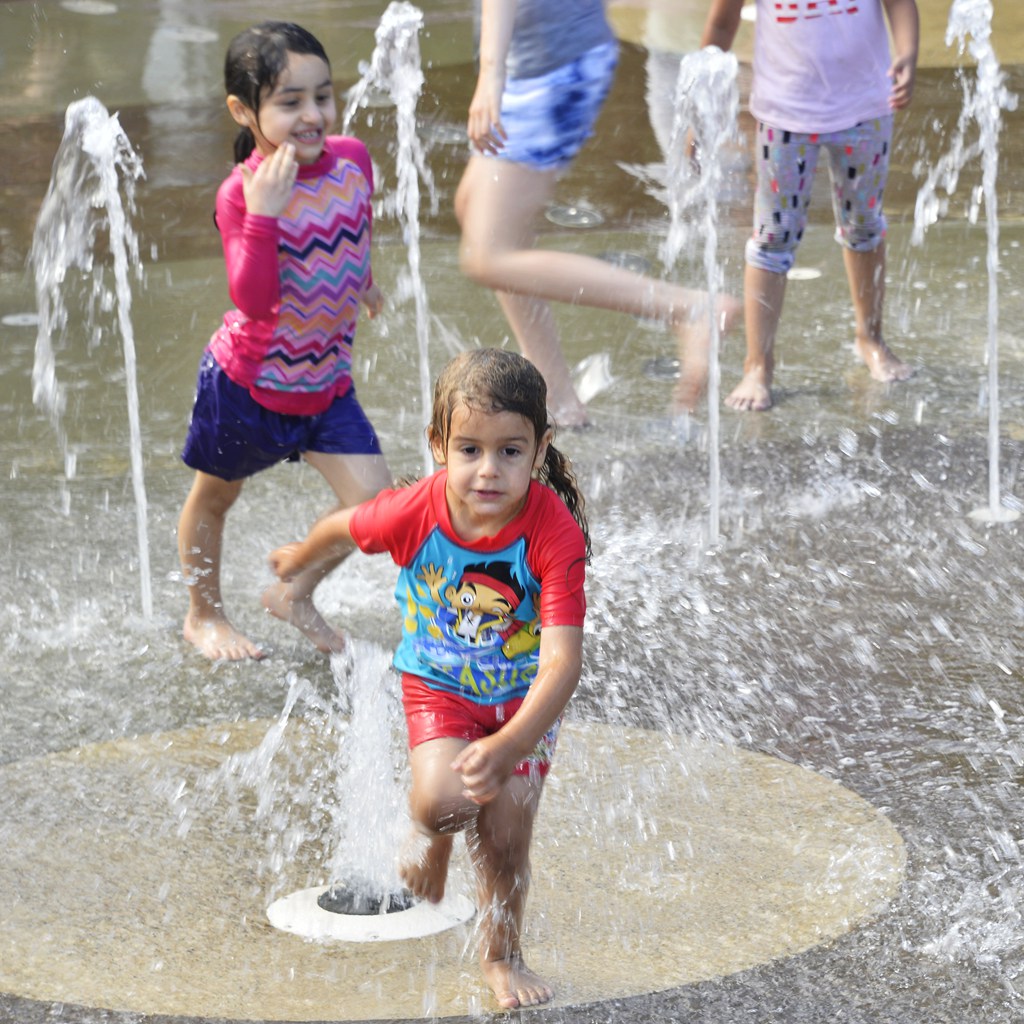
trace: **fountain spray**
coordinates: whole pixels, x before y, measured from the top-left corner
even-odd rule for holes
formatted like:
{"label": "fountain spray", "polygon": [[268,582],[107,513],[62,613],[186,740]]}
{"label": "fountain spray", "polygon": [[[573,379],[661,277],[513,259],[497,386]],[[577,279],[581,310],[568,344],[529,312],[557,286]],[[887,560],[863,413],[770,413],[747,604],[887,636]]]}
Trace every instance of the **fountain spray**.
{"label": "fountain spray", "polygon": [[[953,0],[946,35],[947,46],[958,40],[961,54],[967,49],[977,64],[977,81],[974,90],[963,76],[964,102],[950,149],[933,167],[918,194],[915,206],[914,244],[920,244],[928,226],[936,222],[949,203],[936,197],[936,186],[940,184],[948,196],[955,192],[960,172],[969,160],[980,154],[982,165],[982,187],[972,193],[968,219],[975,224],[983,198],[985,208],[987,235],[988,305],[987,341],[989,434],[989,504],[970,512],[971,518],[993,523],[1014,521],[1019,513],[1002,505],[1000,495],[998,359],[998,220],[996,185],[998,166],[998,142],[1002,110],[1015,110],[1018,98],[1006,89],[1004,76],[991,45],[992,4],[987,0]],[[978,138],[973,144],[965,144],[965,132],[972,119],[978,126]]]}
{"label": "fountain spray", "polygon": [[[64,452],[66,480],[74,477],[75,457],[69,450],[62,419],[66,394],[57,379],[54,336],[63,341],[67,335],[69,316],[65,300],[68,272],[74,268],[92,279],[87,292],[88,311],[86,328],[92,344],[101,334],[96,314],[114,309],[124,351],[132,474],[137,522],[142,614],[149,620],[153,613],[147,527],[147,503],[143,473],[135,345],[131,318],[131,274],[141,278],[137,236],[132,226],[135,181],[143,176],[142,160],[134,151],[115,114],[111,116],[98,99],[88,96],[67,107],[63,138],[54,161],[50,184],[37,218],[30,257],[34,275],[39,321],[33,371],[33,402],[49,414]],[[98,233],[105,226],[114,273],[114,292],[104,283],[102,269],[93,264]]]}
{"label": "fountain spray", "polygon": [[[660,253],[665,266],[671,269],[682,252],[692,247],[694,236],[702,240],[710,335],[708,373],[709,526],[707,539],[712,546],[718,544],[720,531],[719,397],[720,369],[719,357],[720,325],[714,312],[724,279],[717,252],[718,196],[722,190],[725,171],[722,154],[735,138],[738,111],[737,58],[713,46],[685,56],[681,61],[676,82],[673,122],[668,153],[667,179],[670,228]],[[688,139],[692,133],[700,166],[690,157]]]}
{"label": "fountain spray", "polygon": [[[397,114],[397,190],[384,201],[384,212],[396,214],[402,226],[407,253],[409,278],[415,301],[423,427],[427,426],[432,404],[432,384],[429,363],[429,306],[420,268],[419,222],[420,180],[426,185],[434,208],[437,202],[433,179],[416,128],[416,107],[424,83],[419,50],[419,35],[423,21],[422,11],[404,0],[394,0],[384,12],[375,34],[376,45],[368,65],[361,68],[362,76],[350,93],[344,117],[346,131],[358,109],[367,105],[374,94],[385,94],[394,103]],[[433,473],[434,465],[429,448],[424,441],[423,451],[425,475]]]}

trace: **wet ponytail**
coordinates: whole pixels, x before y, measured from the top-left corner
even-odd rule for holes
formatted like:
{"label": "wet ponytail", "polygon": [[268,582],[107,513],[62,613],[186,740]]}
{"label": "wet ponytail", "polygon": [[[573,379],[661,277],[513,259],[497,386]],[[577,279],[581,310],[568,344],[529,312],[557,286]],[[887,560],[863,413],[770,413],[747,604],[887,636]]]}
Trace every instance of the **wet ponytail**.
{"label": "wet ponytail", "polygon": [[585,512],[585,500],[579,488],[569,459],[552,444],[549,444],[544,462],[540,470],[540,481],[556,493],[566,506],[579,526],[584,536],[586,560],[588,565],[592,555],[591,539]]}
{"label": "wet ponytail", "polygon": [[240,128],[233,144],[234,163],[241,163],[245,161],[255,148],[255,138],[251,130],[247,125]]}

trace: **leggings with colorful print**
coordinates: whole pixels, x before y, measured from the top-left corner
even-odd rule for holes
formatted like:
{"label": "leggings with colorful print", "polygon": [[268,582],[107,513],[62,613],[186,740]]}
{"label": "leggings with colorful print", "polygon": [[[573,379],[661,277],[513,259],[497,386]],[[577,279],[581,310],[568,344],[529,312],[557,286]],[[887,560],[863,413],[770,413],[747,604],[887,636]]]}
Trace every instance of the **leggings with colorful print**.
{"label": "leggings with colorful print", "polygon": [[759,122],[757,129],[756,148],[757,182],[754,209],[754,231],[745,248],[745,260],[753,267],[784,274],[793,266],[797,249],[805,230],[813,180],[820,152],[826,153],[831,181],[837,241],[846,248],[860,252],[874,251],[884,238],[887,224],[882,209],[882,197],[887,178],[893,121],[892,115],[859,123],[852,128],[832,133],[808,134],[784,131]]}

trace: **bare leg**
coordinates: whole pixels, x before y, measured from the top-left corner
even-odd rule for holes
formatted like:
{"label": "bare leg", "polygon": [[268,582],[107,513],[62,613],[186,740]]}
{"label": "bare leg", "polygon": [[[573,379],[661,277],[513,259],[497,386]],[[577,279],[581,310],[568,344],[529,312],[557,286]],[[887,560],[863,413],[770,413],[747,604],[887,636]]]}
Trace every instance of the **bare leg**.
{"label": "bare leg", "polygon": [[453,845],[453,836],[449,834],[433,834],[414,829],[407,841],[402,854],[399,869],[400,876],[411,893],[418,898],[438,904],[444,897],[449,863]]}
{"label": "bare leg", "polygon": [[531,297],[498,291],[497,297],[523,355],[535,365],[544,377],[548,392],[548,407],[557,426],[572,427],[584,426],[588,421],[586,409],[575,392],[570,371],[561,346],[553,312],[547,302]]}
{"label": "bare leg", "polygon": [[237,630],[226,617],[221,596],[220,579],[223,533],[227,513],[244,486],[242,480],[228,482],[201,472],[196,472],[194,481],[179,518],[178,531],[178,548],[183,574],[189,589],[189,608],[185,618],[183,630],[184,638],[211,660],[239,660],[264,657],[261,648]]}
{"label": "bare leg", "polygon": [[[528,295],[496,290],[496,296],[521,351],[540,371],[547,385],[549,410],[558,426],[581,426],[587,423],[587,414],[574,389],[569,368],[561,344],[554,316],[547,302]],[[528,203],[531,207],[519,222],[515,245],[525,249],[532,248],[536,243],[535,218],[551,196],[555,181],[554,173],[531,172],[535,177],[536,193]],[[481,171],[476,169],[472,175],[466,171],[457,192],[455,206],[460,225],[465,229],[468,208],[474,205],[472,197],[475,182]],[[487,244],[482,238],[479,244]]]}
{"label": "bare leg", "polygon": [[[317,585],[350,553],[349,551],[311,567],[288,582],[278,582],[267,588],[262,597],[263,605],[268,612],[296,627],[310,639],[317,649],[325,653],[340,652],[345,646],[344,636],[324,620],[313,601],[313,593]],[[307,452],[305,459],[320,472],[331,486],[342,507],[348,507],[369,499],[391,483],[391,476],[384,458],[376,455],[352,456]]]}
{"label": "bare leg", "polygon": [[[680,372],[673,394],[673,412],[692,412],[706,387],[711,342],[711,325],[709,321],[710,313],[705,295],[700,302],[693,305],[689,318],[675,324]],[[720,337],[730,331],[738,318],[742,305],[729,295],[719,297],[716,306],[717,329]]]}
{"label": "bare leg", "polygon": [[729,407],[743,411],[764,411],[772,407],[771,388],[774,369],[774,347],[786,289],[786,275],[754,267],[748,264],[745,268],[744,287],[747,348],[743,378],[724,401]]}
{"label": "bare leg", "polygon": [[885,240],[872,252],[857,252],[843,248],[844,258],[856,320],[855,350],[867,367],[873,379],[884,382],[907,380],[913,373],[913,368],[896,357],[883,340],[882,326],[885,290]]}
{"label": "bare leg", "polygon": [[[706,293],[637,274],[590,256],[533,248],[533,223],[554,189],[555,172],[540,172],[519,164],[473,156],[470,160],[456,196],[456,207],[462,229],[459,261],[464,273],[473,280],[497,291],[541,300],[583,305],[664,321],[676,334],[681,363],[691,376],[701,366],[706,365],[710,324]],[[715,313],[727,330],[738,312],[739,304],[729,296],[720,296]],[[549,349],[556,343],[550,334],[538,344]],[[694,390],[692,380],[685,391]],[[564,355],[557,354],[564,366]]]}
{"label": "bare leg", "polygon": [[502,1008],[535,1005],[552,999],[552,988],[524,964],[520,939],[529,881],[529,848],[542,785],[523,776],[513,776],[494,800],[482,807],[465,798],[461,779],[449,766],[467,741],[446,737],[419,744],[409,753],[413,781],[409,804],[414,827],[398,870],[404,882],[416,896],[436,902],[443,898],[454,832],[467,828],[467,845],[476,871],[481,922],[480,960],[482,972]]}
{"label": "bare leg", "polygon": [[410,751],[412,786],[410,794],[410,812],[414,826],[400,858],[399,874],[405,884],[416,897],[436,903],[443,899],[454,833],[463,829],[476,817],[479,808],[463,797],[461,779],[450,767],[452,761],[466,745],[466,741],[452,738],[441,738],[420,743]]}
{"label": "bare leg", "polygon": [[483,973],[499,1005],[506,1009],[540,1004],[549,1001],[554,993],[550,985],[526,965],[521,948],[521,934],[530,880],[529,854],[533,828],[541,787],[522,776],[512,777],[497,798],[483,807],[466,838],[477,874],[481,920],[480,962]]}

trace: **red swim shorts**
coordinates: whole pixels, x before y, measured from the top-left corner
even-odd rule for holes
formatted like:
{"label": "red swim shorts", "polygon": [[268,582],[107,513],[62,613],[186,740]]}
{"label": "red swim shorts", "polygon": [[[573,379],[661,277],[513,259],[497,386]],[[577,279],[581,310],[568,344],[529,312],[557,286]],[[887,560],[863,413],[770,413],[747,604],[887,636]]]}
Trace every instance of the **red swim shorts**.
{"label": "red swim shorts", "polygon": [[[495,733],[514,715],[523,702],[521,697],[504,703],[483,705],[447,691],[433,688],[417,677],[410,674],[402,674],[402,696],[408,731],[410,749],[426,741],[441,738],[455,738],[473,741]],[[543,776],[547,774],[554,751],[561,720],[559,719],[542,738],[531,755],[515,766],[514,775],[528,775],[535,772]]]}

